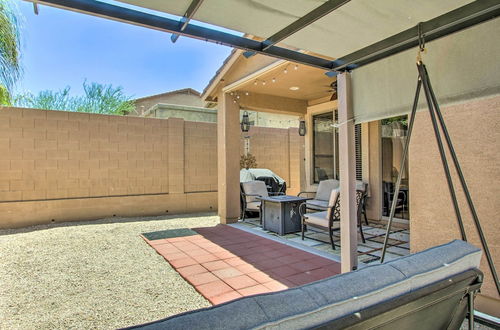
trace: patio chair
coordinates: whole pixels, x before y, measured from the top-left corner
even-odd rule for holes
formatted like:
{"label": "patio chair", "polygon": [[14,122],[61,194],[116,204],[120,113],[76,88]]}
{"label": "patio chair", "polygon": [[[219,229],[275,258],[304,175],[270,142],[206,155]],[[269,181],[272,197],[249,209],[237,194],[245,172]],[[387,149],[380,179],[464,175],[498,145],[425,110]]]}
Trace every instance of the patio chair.
{"label": "patio chair", "polygon": [[[394,183],[385,181],[381,184],[383,184],[384,211],[384,215],[389,216],[390,214],[391,207],[394,197]],[[395,213],[399,213],[403,218],[405,213],[405,208],[408,200],[406,191],[401,189],[399,192],[396,203]]]}
{"label": "patio chair", "polygon": [[[335,251],[335,245],[333,239],[333,232],[339,229],[333,227],[334,223],[340,221],[340,191],[338,187],[337,189],[332,190],[329,200],[329,204],[326,211],[322,211],[311,213],[306,213],[307,209],[307,203],[302,203],[299,208],[299,212],[301,217],[301,235],[303,241],[304,239],[307,226],[318,228],[322,230],[328,231],[331,245]],[[361,222],[361,217],[363,202],[365,199],[366,193],[366,189],[356,189],[357,220],[359,229],[363,244],[366,243]],[[315,238],[310,238],[315,240]]]}
{"label": "patio chair", "polygon": [[[318,186],[317,192],[301,192],[297,195],[299,196],[303,194],[316,194],[314,199],[306,201],[306,205],[308,210],[327,211],[328,202],[332,190],[339,187],[339,181],[331,179],[332,180],[325,180],[320,182]],[[360,210],[361,214],[364,218],[366,225],[368,225],[368,221],[366,213],[366,202],[367,198],[368,184],[362,181],[358,180],[356,182],[356,189],[365,192],[360,202],[361,206]]]}
{"label": "patio chair", "polygon": [[298,196],[305,194],[315,194],[314,199],[306,201],[306,204],[308,209],[316,210],[320,211],[321,210],[326,210],[328,203],[332,190],[339,187],[339,180],[330,179],[328,180],[324,180],[319,182],[318,188],[316,192],[311,192],[305,191],[299,192]]}
{"label": "patio chair", "polygon": [[269,193],[267,189],[266,185],[264,181],[254,180],[256,181],[251,181],[240,183],[241,189],[240,188],[241,195],[242,209],[242,213],[241,217],[242,221],[245,221],[246,213],[247,211],[259,213],[259,221],[262,222],[261,215],[262,217],[262,204],[258,197],[267,197],[277,195],[284,195],[280,192],[274,193]]}
{"label": "patio chair", "polygon": [[201,330],[218,329],[222,330],[243,329],[402,329],[410,330],[435,329],[459,330],[469,311],[469,330],[473,324],[474,310],[474,298],[482,284],[483,276],[479,268],[481,250],[463,241],[456,240],[424,251],[384,263],[365,267],[358,270],[278,292],[260,294],[241,298],[225,303],[176,315],[157,321],[127,328],[148,330],[163,329],[196,329]]}

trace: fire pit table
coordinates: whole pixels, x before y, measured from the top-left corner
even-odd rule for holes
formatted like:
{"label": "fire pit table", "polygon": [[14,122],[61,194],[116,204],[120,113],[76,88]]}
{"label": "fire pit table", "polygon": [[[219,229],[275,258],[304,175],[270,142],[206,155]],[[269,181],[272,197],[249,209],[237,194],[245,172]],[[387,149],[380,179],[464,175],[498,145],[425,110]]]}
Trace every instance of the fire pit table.
{"label": "fire pit table", "polygon": [[299,211],[298,211],[300,204],[312,198],[296,197],[298,196],[279,195],[281,196],[259,197],[262,203],[262,225],[264,229],[274,232],[280,235],[283,235],[300,231],[301,221]]}

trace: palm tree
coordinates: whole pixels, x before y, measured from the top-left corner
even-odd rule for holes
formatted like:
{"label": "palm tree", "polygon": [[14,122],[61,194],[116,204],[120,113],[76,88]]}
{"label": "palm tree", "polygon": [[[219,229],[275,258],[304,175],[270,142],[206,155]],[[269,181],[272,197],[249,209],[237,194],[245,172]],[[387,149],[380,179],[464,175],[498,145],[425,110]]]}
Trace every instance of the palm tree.
{"label": "palm tree", "polygon": [[20,58],[20,26],[13,3],[9,0],[0,0],[0,104],[10,104],[11,94],[14,85],[21,75]]}

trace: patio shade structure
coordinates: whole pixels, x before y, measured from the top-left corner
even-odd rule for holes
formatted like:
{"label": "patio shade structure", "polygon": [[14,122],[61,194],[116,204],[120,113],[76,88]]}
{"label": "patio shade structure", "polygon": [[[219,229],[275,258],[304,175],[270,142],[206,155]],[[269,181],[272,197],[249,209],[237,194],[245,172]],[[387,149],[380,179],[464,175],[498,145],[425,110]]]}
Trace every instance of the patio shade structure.
{"label": "patio shade structure", "polygon": [[[337,72],[340,149],[344,152],[340,155],[341,189],[343,193],[341,218],[342,270],[349,271],[357,268],[356,248],[357,242],[357,231],[355,219],[355,200],[354,123],[359,109],[352,103],[353,95],[350,71],[418,46],[420,34],[427,42],[496,18],[500,13],[500,0],[491,0],[395,1],[391,0],[377,1],[364,0],[354,1],[326,1],[318,7],[317,1],[249,1],[245,0],[225,1],[167,1],[155,0],[145,1],[129,0],[120,2],[183,17],[180,21],[144,12],[137,8],[132,9],[91,0],[44,0],[37,3],[54,6],[172,33],[217,43],[323,69]],[[239,167],[232,154],[238,149],[237,140],[233,138],[239,131],[238,108],[224,92],[218,98],[219,173],[219,213],[223,222],[233,222],[239,214],[238,185]],[[261,41],[190,24],[188,19],[194,19],[262,38]],[[486,90],[493,87],[485,77],[485,82],[469,82],[466,88]],[[363,121],[375,120],[377,115],[364,112],[362,117]],[[489,67],[486,72],[495,70]],[[197,10],[188,10],[196,6]],[[277,46],[278,41],[284,44]]]}

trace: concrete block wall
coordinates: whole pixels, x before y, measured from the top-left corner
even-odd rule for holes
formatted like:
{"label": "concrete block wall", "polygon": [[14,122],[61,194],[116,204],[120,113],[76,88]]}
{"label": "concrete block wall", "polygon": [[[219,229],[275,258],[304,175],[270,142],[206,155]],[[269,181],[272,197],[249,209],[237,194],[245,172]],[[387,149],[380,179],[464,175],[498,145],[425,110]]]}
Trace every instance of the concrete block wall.
{"label": "concrete block wall", "polygon": [[[88,220],[106,217],[170,214],[217,210],[217,143],[216,124],[189,122],[182,119],[161,119],[115,116],[31,109],[0,107],[0,228],[12,228],[44,223],[77,220]],[[267,159],[261,164],[282,176],[293,185],[296,165],[290,165],[290,143],[288,130],[252,128],[255,133],[262,133],[264,137],[256,135],[252,145],[258,150],[258,158]],[[277,136],[275,142],[269,143],[273,136]]]}
{"label": "concrete block wall", "polygon": [[[248,133],[243,134],[240,136],[250,136],[250,153],[255,156],[258,168],[267,168],[272,170],[287,182],[287,194],[299,194],[301,186],[301,178],[303,178],[303,170],[301,171],[304,165],[304,137],[299,136],[297,128],[282,129],[263,127],[251,127]],[[244,150],[244,141],[242,137],[240,152],[243,154]]]}

